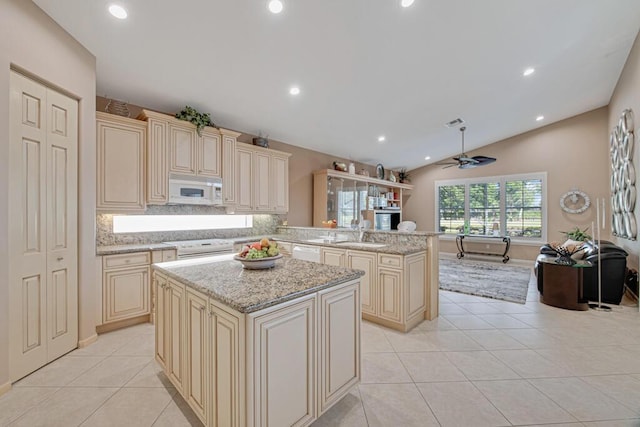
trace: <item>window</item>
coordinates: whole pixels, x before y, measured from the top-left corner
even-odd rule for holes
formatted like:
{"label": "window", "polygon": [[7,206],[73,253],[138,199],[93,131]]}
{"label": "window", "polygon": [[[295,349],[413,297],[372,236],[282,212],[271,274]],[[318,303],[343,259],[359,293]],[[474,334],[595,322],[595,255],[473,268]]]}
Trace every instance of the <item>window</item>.
{"label": "window", "polygon": [[546,238],[545,222],[546,214],[544,203],[546,173],[535,173],[537,174],[478,178],[462,180],[436,182],[436,194],[437,202],[436,223],[437,229],[446,234],[466,233],[473,235],[506,235],[512,238],[523,240],[541,241]]}

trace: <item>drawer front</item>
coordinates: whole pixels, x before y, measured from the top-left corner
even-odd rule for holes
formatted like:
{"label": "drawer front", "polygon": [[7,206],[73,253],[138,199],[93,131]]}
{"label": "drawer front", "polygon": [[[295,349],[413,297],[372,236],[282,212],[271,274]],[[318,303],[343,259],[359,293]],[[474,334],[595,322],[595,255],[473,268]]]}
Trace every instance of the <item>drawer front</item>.
{"label": "drawer front", "polygon": [[391,267],[400,268],[402,264],[402,256],[398,255],[380,254],[379,255],[379,266]]}
{"label": "drawer front", "polygon": [[103,267],[106,271],[108,269],[120,268],[124,268],[128,267],[149,265],[151,262],[151,256],[150,252],[139,252],[135,253],[131,253],[114,255],[103,256]]}
{"label": "drawer front", "polygon": [[162,253],[162,260],[163,262],[174,261],[177,259],[177,255],[176,250],[170,249],[172,250],[163,250]]}

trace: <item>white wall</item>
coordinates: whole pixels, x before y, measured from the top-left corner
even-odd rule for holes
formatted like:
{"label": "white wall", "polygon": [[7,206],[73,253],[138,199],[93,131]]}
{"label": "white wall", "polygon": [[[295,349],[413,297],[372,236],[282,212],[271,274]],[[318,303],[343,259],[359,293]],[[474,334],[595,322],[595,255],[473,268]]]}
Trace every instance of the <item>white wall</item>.
{"label": "white wall", "polygon": [[95,166],[96,162],[95,143],[95,58],[33,3],[26,0],[0,0],[0,389],[9,382],[9,357],[8,346],[9,338],[7,253],[8,227],[12,226],[8,221],[8,189],[10,184],[8,175],[9,109],[9,95],[10,67],[15,66],[51,85],[59,88],[79,99],[79,263],[79,340],[85,339],[95,334],[94,312],[96,308],[95,259]]}

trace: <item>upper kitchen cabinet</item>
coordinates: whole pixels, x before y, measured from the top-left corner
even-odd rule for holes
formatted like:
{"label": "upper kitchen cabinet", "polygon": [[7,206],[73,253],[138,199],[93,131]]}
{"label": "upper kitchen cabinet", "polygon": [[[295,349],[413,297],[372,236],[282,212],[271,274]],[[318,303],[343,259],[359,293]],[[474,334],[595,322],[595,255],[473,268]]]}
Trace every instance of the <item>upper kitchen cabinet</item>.
{"label": "upper kitchen cabinet", "polygon": [[289,187],[288,170],[289,158],[291,154],[274,150],[257,147],[247,144],[237,144],[236,148],[235,163],[236,171],[235,175],[236,197],[235,210],[239,212],[272,213],[287,213],[289,206]]}
{"label": "upper kitchen cabinet", "polygon": [[235,170],[234,158],[236,139],[240,134],[229,130],[206,127],[198,134],[195,125],[185,121],[177,119],[169,115],[143,110],[137,118],[147,121],[148,136],[147,177],[147,204],[166,204],[168,200],[168,180],[170,172],[182,175],[209,177],[221,177],[223,181],[223,200],[225,205],[235,205],[235,186],[233,181]]}
{"label": "upper kitchen cabinet", "polygon": [[141,212],[145,210],[144,172],[145,147],[147,131],[147,124],[137,120],[100,112],[96,112],[97,146],[97,210],[113,212]]}

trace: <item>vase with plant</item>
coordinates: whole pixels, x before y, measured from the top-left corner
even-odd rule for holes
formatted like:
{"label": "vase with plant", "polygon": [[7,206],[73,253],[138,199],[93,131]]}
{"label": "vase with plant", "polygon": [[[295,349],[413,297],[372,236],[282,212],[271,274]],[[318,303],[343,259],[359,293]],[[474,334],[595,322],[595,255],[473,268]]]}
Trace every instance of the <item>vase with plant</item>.
{"label": "vase with plant", "polygon": [[195,109],[187,105],[184,109],[175,115],[176,119],[184,120],[190,122],[195,125],[198,135],[201,136],[201,132],[206,126],[217,127],[212,121],[209,113],[200,113]]}
{"label": "vase with plant", "polygon": [[577,226],[572,229],[568,231],[561,231],[561,233],[563,233],[567,239],[570,239],[576,241],[587,241],[592,239],[591,235],[587,234],[588,228],[588,227],[583,230],[582,230]]}
{"label": "vase with plant", "polygon": [[408,173],[406,168],[401,168],[398,172],[398,178],[400,183],[410,182],[409,176],[409,173]]}

